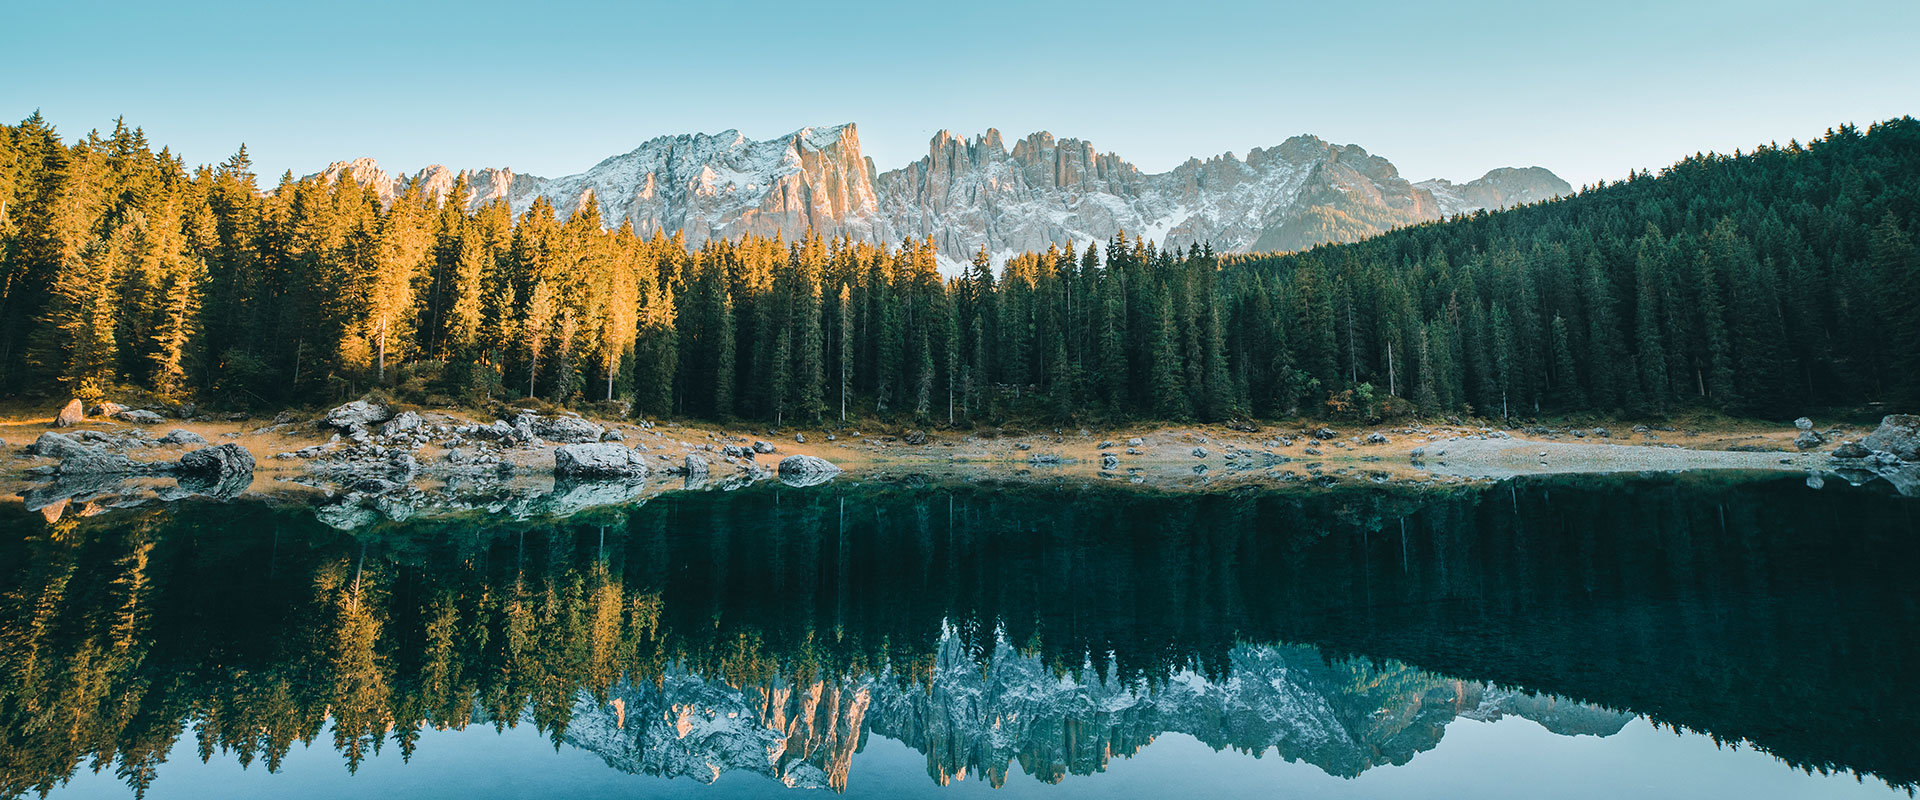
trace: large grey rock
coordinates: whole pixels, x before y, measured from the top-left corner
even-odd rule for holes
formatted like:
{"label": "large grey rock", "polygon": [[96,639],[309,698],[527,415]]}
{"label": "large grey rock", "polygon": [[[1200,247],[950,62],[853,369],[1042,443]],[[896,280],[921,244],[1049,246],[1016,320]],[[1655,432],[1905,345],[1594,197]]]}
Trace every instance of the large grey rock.
{"label": "large grey rock", "polygon": [[153,411],[142,409],[124,410],[111,416],[115,419],[133,424],[146,425],[152,425],[159,424],[165,421],[164,417]]}
{"label": "large grey rock", "polygon": [[791,455],[781,460],[778,465],[778,473],[782,478],[812,476],[831,476],[843,472],[840,468],[825,459],[809,455]]}
{"label": "large grey rock", "polygon": [[642,454],[621,444],[592,442],[565,445],[555,450],[555,474],[562,477],[585,478],[613,478],[644,477],[649,469]]}
{"label": "large grey rock", "polygon": [[1119,468],[1120,464],[1119,458],[1116,454],[1110,453],[1104,453],[1102,456],[1102,469],[1111,471]]}
{"label": "large grey rock", "polygon": [[208,440],[196,433],[182,429],[174,429],[164,436],[157,440],[159,444],[174,445],[206,444]]}
{"label": "large grey rock", "polygon": [[94,406],[89,413],[94,416],[109,418],[115,417],[128,408],[120,404],[109,401],[102,401]]}
{"label": "large grey rock", "polygon": [[178,466],[178,472],[183,475],[219,478],[241,475],[251,475],[256,463],[250,452],[240,445],[230,443],[189,451],[181,456]]}
{"label": "large grey rock", "polygon": [[1872,455],[1872,451],[1860,443],[1850,441],[1842,444],[1832,452],[1832,458],[1851,460],[1864,459]]}
{"label": "large grey rock", "polygon": [[757,440],[752,443],[752,449],[754,453],[763,454],[770,454],[775,452],[776,447],[769,442]]}
{"label": "large grey rock", "polygon": [[84,404],[77,397],[64,406],[51,423],[52,427],[62,428],[74,426],[85,420]]}
{"label": "large grey rock", "polygon": [[1795,447],[1802,451],[1815,449],[1825,444],[1825,438],[1813,430],[1800,430],[1793,441]]}
{"label": "large grey rock", "polygon": [[324,419],[326,424],[339,430],[363,430],[370,426],[385,422],[394,416],[393,410],[383,403],[362,399],[339,406],[329,411]]}
{"label": "large grey rock", "polygon": [[1903,461],[1920,461],[1920,416],[1899,414],[1884,417],[1879,427],[1860,442],[1869,450],[1891,453]]}
{"label": "large grey rock", "polygon": [[528,428],[539,438],[551,441],[567,443],[584,443],[599,442],[605,430],[601,427],[580,417],[569,415],[563,415],[554,417],[541,417],[533,416],[529,421]]}
{"label": "large grey rock", "polygon": [[34,444],[30,445],[27,449],[30,454],[50,458],[66,458],[93,449],[65,435],[52,432],[47,432],[40,435]]}
{"label": "large grey rock", "polygon": [[1814,423],[1809,417],[1802,417],[1797,419],[1793,422],[1797,430],[1811,432],[1814,428]]}
{"label": "large grey rock", "polygon": [[702,478],[710,474],[710,463],[703,457],[696,454],[688,454],[685,458],[683,467],[685,474],[688,478]]}

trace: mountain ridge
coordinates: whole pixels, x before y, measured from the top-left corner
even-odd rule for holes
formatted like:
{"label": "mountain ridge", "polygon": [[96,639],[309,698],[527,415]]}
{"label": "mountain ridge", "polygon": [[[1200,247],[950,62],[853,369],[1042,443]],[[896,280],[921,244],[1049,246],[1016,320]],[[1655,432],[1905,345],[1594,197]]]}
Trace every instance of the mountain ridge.
{"label": "mountain ridge", "polygon": [[926,155],[898,168],[881,172],[861,151],[857,124],[806,127],[766,140],[750,140],[737,130],[657,136],[574,175],[546,178],[500,168],[453,170],[437,163],[409,174],[390,174],[371,158],[335,162],[318,174],[330,180],[348,176],[389,199],[416,183],[431,196],[444,196],[461,175],[471,184],[470,207],[502,199],[519,215],[543,198],[566,216],[592,196],[609,227],[629,222],[641,235],[682,233],[691,244],[746,235],[794,237],[806,230],[868,241],[932,238],[943,263],[963,263],[983,247],[1000,260],[1019,252],[1102,242],[1122,231],[1174,248],[1206,243],[1223,252],[1284,251],[1358,239],[1402,226],[1545,200],[1572,192],[1572,186],[1544,167],[1501,167],[1461,184],[1440,177],[1412,183],[1388,160],[1353,144],[1335,144],[1305,133],[1268,147],[1188,159],[1166,172],[1150,173],[1086,140],[1036,130],[1011,145],[995,127],[968,138],[944,129],[931,136]]}

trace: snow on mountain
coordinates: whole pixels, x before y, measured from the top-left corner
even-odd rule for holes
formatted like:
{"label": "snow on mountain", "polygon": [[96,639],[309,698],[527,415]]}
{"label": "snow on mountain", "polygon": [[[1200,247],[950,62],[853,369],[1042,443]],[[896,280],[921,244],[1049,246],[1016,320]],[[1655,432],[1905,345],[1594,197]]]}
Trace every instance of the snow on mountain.
{"label": "snow on mountain", "polygon": [[1542,200],[1568,193],[1572,188],[1544,168],[1498,169],[1463,185],[1440,179],[1409,183],[1390,162],[1355,145],[1337,145],[1304,134],[1246,154],[1192,159],[1165,173],[1149,173],[1084,141],[1036,131],[1008,147],[996,129],[966,139],[942,130],[930,140],[927,155],[899,169],[878,173],[862,154],[856,126],[849,124],[800,130],[759,142],[733,131],[658,137],[576,175],[547,179],[496,168],[455,173],[437,164],[405,178],[390,176],[369,158],[332,164],[322,173],[331,180],[347,176],[389,197],[412,183],[442,197],[462,173],[473,187],[472,205],[503,199],[520,215],[543,197],[563,215],[574,213],[591,196],[609,227],[629,222],[639,234],[680,232],[692,243],[747,234],[796,236],[810,228],[824,235],[891,242],[931,236],[944,263],[961,264],[982,247],[998,257],[1060,245],[1104,242],[1122,231],[1176,248],[1205,243],[1222,252],[1296,250],[1327,242],[1353,241],[1391,228],[1457,214]]}
{"label": "snow on mountain", "polygon": [[1445,216],[1450,216],[1482,210],[1494,210],[1546,200],[1572,193],[1572,187],[1549,170],[1539,167],[1501,168],[1490,171],[1480,178],[1458,186],[1445,179],[1431,179],[1413,184],[1431,193]]}

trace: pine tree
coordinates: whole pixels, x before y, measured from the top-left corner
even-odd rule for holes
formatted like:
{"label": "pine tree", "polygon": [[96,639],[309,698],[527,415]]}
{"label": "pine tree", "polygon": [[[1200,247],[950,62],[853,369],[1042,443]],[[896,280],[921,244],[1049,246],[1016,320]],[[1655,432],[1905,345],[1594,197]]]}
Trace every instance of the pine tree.
{"label": "pine tree", "polygon": [[547,349],[549,333],[555,313],[553,292],[550,285],[544,280],[535,285],[525,316],[519,327],[523,332],[523,341],[527,356],[528,381],[527,397],[536,397],[536,384],[540,360]]}

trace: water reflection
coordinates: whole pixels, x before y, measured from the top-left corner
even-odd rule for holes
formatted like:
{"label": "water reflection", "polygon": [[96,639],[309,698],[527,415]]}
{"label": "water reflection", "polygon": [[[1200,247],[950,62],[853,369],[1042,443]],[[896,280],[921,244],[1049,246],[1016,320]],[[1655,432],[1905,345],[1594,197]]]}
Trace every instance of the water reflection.
{"label": "water reflection", "polygon": [[632,773],[712,779],[727,770],[765,774],[794,786],[847,787],[869,734],[896,739],[922,754],[932,783],[972,776],[996,784],[1015,771],[1056,782],[1097,771],[1173,732],[1218,749],[1277,754],[1346,777],[1436,748],[1449,721],[1519,715],[1561,734],[1611,735],[1635,715],[1763,749],[1799,769],[1857,771],[1906,788],[1920,777],[1909,666],[1920,653],[1920,610],[1908,589],[1920,548],[1914,503],[1884,491],[1687,477],[1527,482],[1433,494],[1364,489],[1329,493],[1178,496],[1080,488],[842,486],[681,495],[546,522],[481,515],[377,523],[346,534],[304,510],[241,502],[188,504],[48,523],[16,506],[0,516],[0,797],[49,793],[79,769],[107,769],[138,793],[151,786],[183,736],[203,758],[276,769],[296,743],[326,742],[352,771],[386,747],[411,757],[425,730],[527,725]]}

